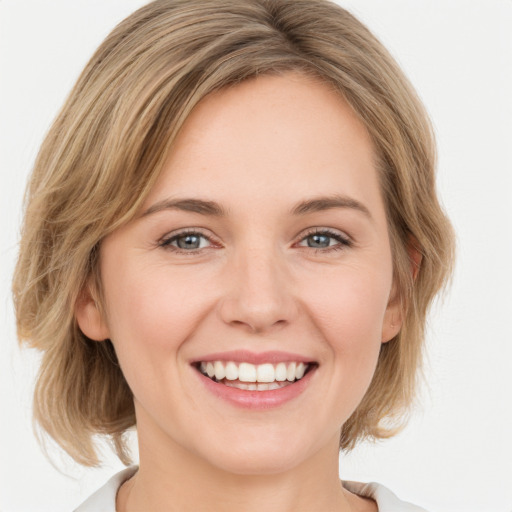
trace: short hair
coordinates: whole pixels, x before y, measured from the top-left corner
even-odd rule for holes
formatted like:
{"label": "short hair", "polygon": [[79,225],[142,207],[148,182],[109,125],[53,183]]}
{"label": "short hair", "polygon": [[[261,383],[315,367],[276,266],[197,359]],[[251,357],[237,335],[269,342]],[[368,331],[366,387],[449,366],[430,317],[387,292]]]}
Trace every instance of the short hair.
{"label": "short hair", "polygon": [[[439,203],[435,183],[436,151],[432,127],[424,108],[403,72],[375,36],[349,12],[327,0],[157,0],[137,10],[111,32],[89,61],[41,145],[27,189],[19,256],[13,282],[19,341],[43,351],[34,397],[34,418],[37,424],[80,464],[92,466],[99,463],[94,436],[103,434],[113,442],[116,453],[125,464],[131,462],[123,433],[136,424],[133,395],[121,372],[112,343],[91,341],[80,331],[74,316],[75,306],[88,282],[95,282],[98,304],[102,304],[98,256],[102,239],[135,216],[156,180],[176,136],[191,111],[207,94],[259,75],[299,72],[327,83],[345,99],[369,132],[373,143],[386,210],[393,261],[393,274],[401,299],[404,318],[401,332],[381,347],[375,374],[362,402],[342,427],[340,449],[351,450],[361,439],[390,437],[404,425],[414,397],[421,366],[426,317],[430,305],[451,274],[454,246],[452,228]],[[422,255],[418,267],[411,252]]]}

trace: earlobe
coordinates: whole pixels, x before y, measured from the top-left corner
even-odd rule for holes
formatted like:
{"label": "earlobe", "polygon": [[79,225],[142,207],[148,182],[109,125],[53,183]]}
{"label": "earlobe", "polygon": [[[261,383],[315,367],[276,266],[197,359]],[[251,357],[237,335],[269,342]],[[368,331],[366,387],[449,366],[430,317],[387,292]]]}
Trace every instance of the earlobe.
{"label": "earlobe", "polygon": [[89,338],[96,341],[102,341],[108,339],[110,336],[108,327],[106,324],[101,311],[88,286],[81,293],[75,306],[75,317],[79,327],[83,334]]}

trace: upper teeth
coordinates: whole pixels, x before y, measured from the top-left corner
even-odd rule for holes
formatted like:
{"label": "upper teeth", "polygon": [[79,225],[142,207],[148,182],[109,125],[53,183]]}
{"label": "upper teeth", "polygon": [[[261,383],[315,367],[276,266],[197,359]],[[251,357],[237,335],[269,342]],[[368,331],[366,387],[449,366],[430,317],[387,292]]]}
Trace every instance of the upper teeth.
{"label": "upper teeth", "polygon": [[303,377],[308,365],[301,362],[290,362],[286,363],[282,362],[275,365],[268,363],[257,365],[244,362],[240,363],[218,361],[200,362],[200,368],[203,373],[219,381],[223,379],[232,380],[238,380],[244,382],[257,382],[270,383],[276,381],[280,382],[285,381],[293,381]]}

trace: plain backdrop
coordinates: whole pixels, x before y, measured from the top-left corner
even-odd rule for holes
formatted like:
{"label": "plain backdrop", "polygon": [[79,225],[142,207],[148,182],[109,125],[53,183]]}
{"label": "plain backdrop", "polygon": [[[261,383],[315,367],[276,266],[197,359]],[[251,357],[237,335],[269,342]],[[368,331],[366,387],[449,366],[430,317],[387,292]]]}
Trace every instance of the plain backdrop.
{"label": "plain backdrop", "polygon": [[[439,169],[438,184],[442,200],[458,234],[458,262],[453,284],[443,303],[435,306],[429,322],[426,380],[421,399],[406,430],[393,440],[361,447],[340,462],[340,473],[344,479],[382,482],[403,498],[435,512],[512,512],[512,122],[512,0],[338,0],[376,33],[397,59],[421,95],[433,119],[439,143]],[[53,450],[60,472],[43,456],[33,434],[31,424],[31,396],[38,354],[17,347],[9,286],[15,261],[24,187],[41,139],[88,58],[114,25],[145,2],[138,0],[0,0],[0,415],[0,511],[5,512],[70,511],[123,465],[106,451],[107,461],[101,469],[83,469]]]}

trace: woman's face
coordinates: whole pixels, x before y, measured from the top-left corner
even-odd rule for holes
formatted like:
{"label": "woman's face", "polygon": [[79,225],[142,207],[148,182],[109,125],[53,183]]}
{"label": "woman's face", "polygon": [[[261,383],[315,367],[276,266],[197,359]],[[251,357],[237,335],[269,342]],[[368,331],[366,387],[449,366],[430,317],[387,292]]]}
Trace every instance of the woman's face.
{"label": "woman's face", "polygon": [[340,428],[360,402],[373,376],[381,344],[395,336],[401,324],[392,279],[392,261],[384,207],[368,132],[345,102],[325,85],[297,74],[259,77],[209,96],[194,110],[177,139],[164,170],[138,217],[107,237],[101,246],[100,261],[107,317],[102,320],[91,301],[76,312],[82,330],[93,339],[112,339],[124,374],[134,394],[141,449],[155,457],[179,453],[234,473],[284,472],[323,453],[336,456]]}

